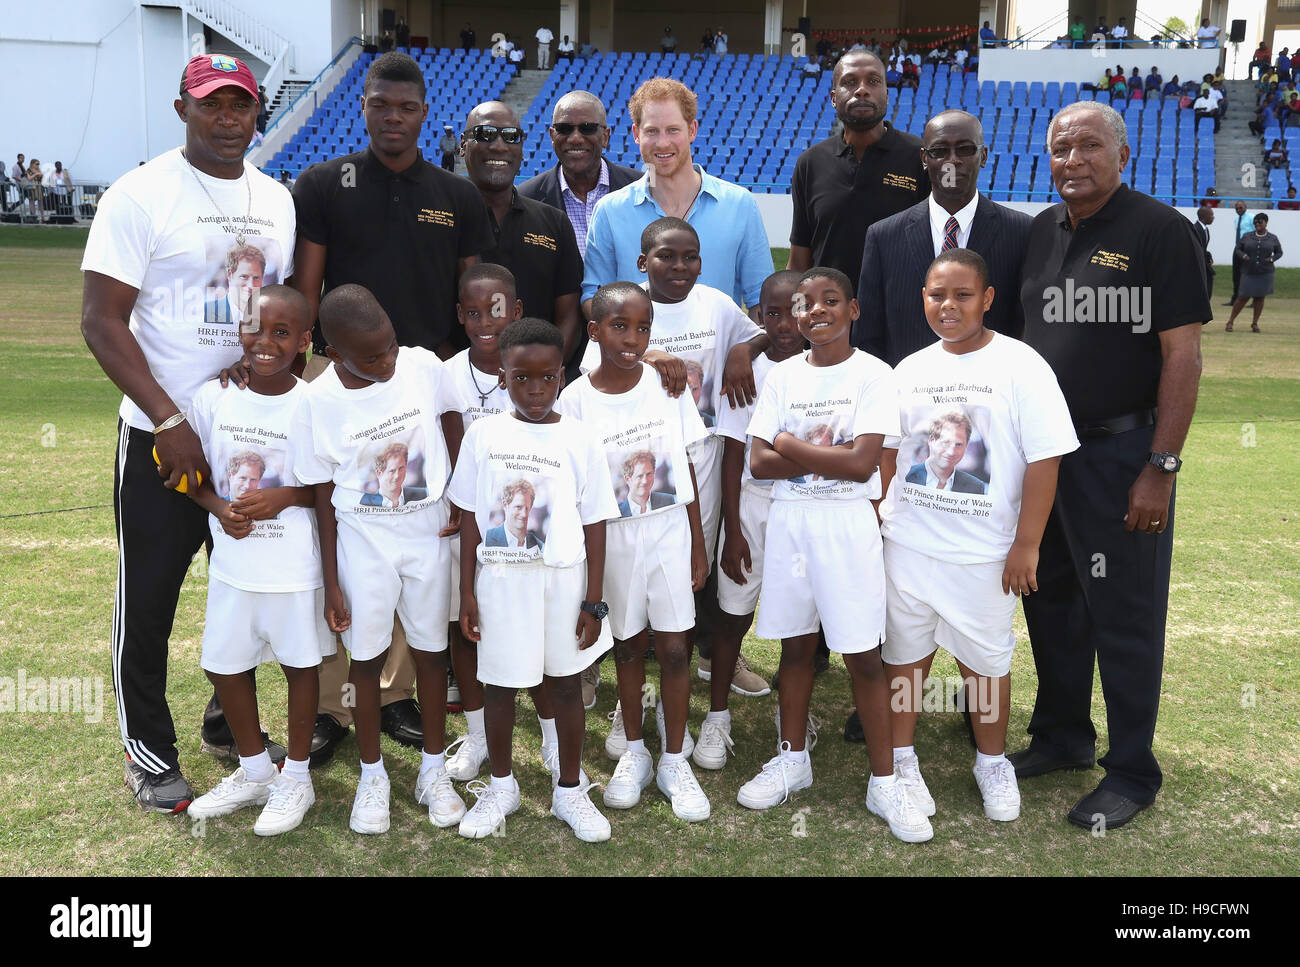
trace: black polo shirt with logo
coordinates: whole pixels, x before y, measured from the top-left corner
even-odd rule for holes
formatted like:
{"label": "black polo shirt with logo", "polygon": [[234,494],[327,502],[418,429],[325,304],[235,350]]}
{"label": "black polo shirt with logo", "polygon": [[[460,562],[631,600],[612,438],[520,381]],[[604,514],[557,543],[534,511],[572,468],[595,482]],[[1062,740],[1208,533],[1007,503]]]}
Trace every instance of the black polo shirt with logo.
{"label": "black polo shirt with logo", "polygon": [[495,244],[483,253],[483,262],[503,265],[513,273],[516,279],[518,299],[522,300],[524,315],[554,322],[554,301],[559,296],[580,293],[583,276],[583,262],[572,226],[565,212],[538,201],[520,195],[513,188],[511,206],[501,224],[497,226],[494,213],[489,210],[489,217],[495,236]]}
{"label": "black polo shirt with logo", "polygon": [[1213,319],[1205,282],[1205,257],[1190,221],[1172,207],[1122,185],[1097,213],[1071,229],[1064,202],[1040,212],[1032,223],[1020,294],[1025,316],[1024,341],[1044,357],[1054,370],[1076,425],[1095,423],[1156,407],[1162,360],[1160,332]]}
{"label": "black polo shirt with logo", "polygon": [[888,122],[882,122],[887,129],[881,139],[867,148],[859,164],[854,150],[837,134],[805,150],[797,160],[791,184],[793,215],[790,244],[811,248],[813,266],[833,266],[855,280],[860,276],[865,234],[870,225],[906,209],[929,196],[930,182],[920,159],[921,139],[911,134],[895,130]]}
{"label": "black polo shirt with logo", "polygon": [[[293,189],[299,236],[327,248],[323,292],[348,283],[360,284],[372,291],[391,319],[400,345],[433,349],[451,337],[456,326],[457,260],[480,255],[494,244],[491,223],[480,193],[467,179],[450,174],[418,155],[413,165],[399,173],[386,168],[368,149],[313,165],[300,176]],[[313,337],[317,350],[324,348],[318,324]]]}

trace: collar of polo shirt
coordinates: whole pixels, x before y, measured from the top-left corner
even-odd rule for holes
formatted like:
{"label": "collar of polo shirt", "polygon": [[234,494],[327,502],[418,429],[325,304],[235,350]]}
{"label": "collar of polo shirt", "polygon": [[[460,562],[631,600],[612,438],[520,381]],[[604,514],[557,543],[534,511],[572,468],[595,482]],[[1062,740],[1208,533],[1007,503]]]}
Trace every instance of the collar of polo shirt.
{"label": "collar of polo shirt", "polygon": [[361,166],[362,172],[368,176],[394,177],[413,182],[419,182],[423,173],[425,160],[420,149],[416,147],[416,156],[411,165],[399,172],[394,171],[383,164],[374,153],[372,147],[368,145],[363,155]]}
{"label": "collar of polo shirt", "polygon": [[[888,121],[881,121],[881,125],[885,128],[884,134],[875,142],[868,146],[867,150],[881,150],[889,147],[895,134],[892,124]],[[844,141],[842,132],[840,138],[840,144],[836,156],[844,157],[854,152],[853,146]]]}
{"label": "collar of polo shirt", "polygon": [[[1117,213],[1124,202],[1121,200],[1131,189],[1121,182],[1113,196],[1096,212],[1079,223],[1080,225],[1098,222],[1108,222],[1114,219]],[[1068,209],[1063,201],[1061,217],[1057,221],[1062,228],[1070,229],[1070,221]]]}

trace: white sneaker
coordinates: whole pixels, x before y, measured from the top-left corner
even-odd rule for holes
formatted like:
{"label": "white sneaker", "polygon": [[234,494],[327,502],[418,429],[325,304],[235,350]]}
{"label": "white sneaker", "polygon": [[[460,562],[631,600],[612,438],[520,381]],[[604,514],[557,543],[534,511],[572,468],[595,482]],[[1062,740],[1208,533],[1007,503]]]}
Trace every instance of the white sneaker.
{"label": "white sneaker", "polygon": [[387,777],[375,776],[368,780],[363,779],[359,782],[349,823],[351,829],[355,832],[363,834],[382,834],[388,831],[390,823],[390,782]]}
{"label": "white sneaker", "polygon": [[471,732],[455,740],[446,747],[446,772],[456,781],[466,781],[476,778],[488,756],[486,737]]}
{"label": "white sneaker", "polygon": [[604,804],[609,808],[624,809],[632,808],[640,801],[642,791],[651,783],[654,773],[653,760],[648,752],[636,753],[628,751],[620,758],[609,782],[604,788],[603,797]]}
{"label": "white sneaker", "polygon": [[908,789],[909,795],[923,814],[928,817],[934,816],[936,811],[935,803],[920,772],[918,756],[913,754],[904,759],[895,759],[894,764],[895,773]]}
{"label": "white sneaker", "polygon": [[[821,720],[810,712],[807,716],[805,750],[811,754],[818,741],[818,731],[823,724]],[[783,741],[781,725],[780,709],[778,704],[775,714],[775,721],[778,740],[778,752],[780,749]]]}
{"label": "white sneaker", "polygon": [[869,811],[887,821],[891,833],[901,841],[914,843],[924,842],[933,838],[933,830],[930,822],[922,813],[907,791],[906,785],[896,779],[894,783],[887,785],[869,784],[866,805]]}
{"label": "white sneaker", "polygon": [[[627,750],[627,741],[620,700],[616,705],[615,709],[606,716],[612,723],[610,733],[605,742],[605,750],[608,758],[616,761],[620,759]],[[644,724],[644,707],[641,707],[641,720]]]}
{"label": "white sneaker", "polygon": [[667,762],[661,757],[656,777],[658,787],[662,793],[670,799],[673,811],[678,818],[692,822],[707,820],[711,813],[710,804],[692,771],[688,760],[684,757],[674,762]]}
{"label": "white sneaker", "polygon": [[742,786],[738,792],[737,801],[745,807],[757,810],[765,809],[784,803],[793,793],[812,786],[813,778],[810,759],[805,756],[795,757],[788,754],[790,746],[784,742],[782,752],[765,764],[758,775]]}
{"label": "white sneaker", "polygon": [[609,840],[611,835],[611,827],[608,821],[598,810],[588,797],[592,786],[584,781],[576,788],[568,789],[557,787],[553,789],[551,814],[569,825],[578,839],[584,842],[601,842]]}
{"label": "white sneaker", "polygon": [[701,727],[699,742],[695,744],[692,756],[694,763],[705,769],[716,770],[722,769],[726,765],[728,752],[734,750],[734,742],[731,737],[728,724],[723,721],[706,719]]}
{"label": "white sneaker", "polygon": [[983,798],[985,815],[990,819],[1000,821],[1011,821],[1017,819],[1020,813],[1021,799],[1013,765],[1005,757],[988,769],[975,768],[973,771]]}
{"label": "white sneaker", "polygon": [[[558,745],[552,746],[543,744],[541,753],[543,766],[551,773],[553,791],[559,785],[561,774]],[[579,776],[579,786],[586,786],[589,782],[589,778],[580,765]]]}
{"label": "white sneaker", "polygon": [[452,785],[452,777],[445,767],[439,770],[431,770],[419,776],[415,789],[415,802],[427,806],[430,823],[440,828],[445,828],[460,821],[466,812],[465,804]]}
{"label": "white sneaker", "polygon": [[478,798],[461,820],[458,831],[462,837],[478,839],[486,837],[503,828],[506,817],[516,811],[520,805],[520,793],[518,783],[512,779],[512,788],[508,791],[497,792],[488,781],[474,780],[466,788]]}
{"label": "white sneaker", "polygon": [[[656,724],[660,742],[661,753],[666,750],[666,729],[663,706],[661,701],[656,708]],[[684,729],[681,752],[683,756],[690,757],[696,744],[689,731],[689,723]]]}
{"label": "white sneaker", "polygon": [[207,793],[191,802],[189,808],[191,817],[204,819],[227,815],[247,806],[264,805],[268,800],[272,786],[278,773],[273,771],[272,777],[263,782],[254,782],[248,779],[244,768],[240,766],[230,775],[220,780],[219,784]]}
{"label": "white sneaker", "polygon": [[315,802],[314,789],[311,781],[301,782],[279,772],[271,784],[269,798],[254,826],[255,835],[270,836],[291,831],[300,825],[306,813]]}

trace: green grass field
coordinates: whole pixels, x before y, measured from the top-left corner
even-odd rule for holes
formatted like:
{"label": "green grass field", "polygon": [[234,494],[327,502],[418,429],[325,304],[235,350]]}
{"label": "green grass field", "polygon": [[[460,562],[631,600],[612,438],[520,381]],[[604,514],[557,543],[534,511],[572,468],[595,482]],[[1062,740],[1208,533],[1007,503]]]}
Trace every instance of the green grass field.
{"label": "green grass field", "polygon": [[[393,826],[387,837],[360,837],[346,829],[358,769],[353,739],[314,778],[318,802],[301,829],[267,842],[252,836],[253,811],[205,824],[140,812],[125,791],[111,688],[108,641],[116,555],[110,506],[117,395],[79,335],[81,231],[0,229],[0,562],[0,875],[407,874],[1019,874],[1234,875],[1300,873],[1300,661],[1300,549],[1296,479],[1300,465],[1300,270],[1281,270],[1258,335],[1222,332],[1225,267],[1219,271],[1218,323],[1206,327],[1200,405],[1184,454],[1161,713],[1155,745],[1167,779],[1156,805],[1128,827],[1100,838],[1066,824],[1064,813],[1101,773],[1065,773],[1023,782],[1022,818],[1008,825],[985,820],[970,768],[974,756],[955,712],[923,715],[916,742],[938,809],[932,843],[901,845],[864,807],[867,767],[863,746],[844,744],[837,731],[850,707],[847,673],[838,661],[817,683],[812,710],[827,723],[814,756],[816,784],[784,805],[756,815],[735,804],[736,790],[773,754],[775,697],[732,700],[737,755],[720,774],[696,770],[714,807],[711,821],[693,826],[678,821],[653,785],[632,812],[609,811],[614,831],[611,843],[585,847],[548,813],[550,784],[537,758],[538,736],[529,702],[521,699],[515,761],[524,801],[501,837],[472,843],[431,825],[412,797],[418,753],[383,740],[393,787]],[[172,642],[168,690],[187,776],[200,793],[215,784],[228,767],[198,752],[200,718],[210,690],[198,666],[206,579],[196,566],[182,591]],[[101,678],[102,713],[35,709],[4,704],[6,682],[21,675]],[[1033,663],[1020,619],[1009,748],[1021,748],[1034,692]],[[589,720],[585,768],[599,782],[613,771],[602,750],[615,690],[607,678]],[[284,737],[283,676],[265,667],[260,676],[267,728]],[[778,643],[752,639],[745,651],[769,677],[778,661]],[[691,719],[695,731],[708,706],[707,685],[693,679]],[[1107,746],[1099,687],[1093,701],[1101,751]],[[956,674],[950,659],[940,658],[935,674]],[[463,718],[451,716],[448,734],[463,732]]]}

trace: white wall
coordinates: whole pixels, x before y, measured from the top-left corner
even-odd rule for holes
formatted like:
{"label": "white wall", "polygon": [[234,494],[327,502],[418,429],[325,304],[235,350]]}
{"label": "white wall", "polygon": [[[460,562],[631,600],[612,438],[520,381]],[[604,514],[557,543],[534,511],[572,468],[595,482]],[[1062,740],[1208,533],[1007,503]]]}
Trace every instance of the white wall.
{"label": "white wall", "polygon": [[1216,71],[1221,51],[1213,49],[1156,49],[1144,48],[1068,50],[1028,50],[1005,48],[980,50],[979,81],[1025,81],[1095,83],[1109,66],[1113,71],[1116,64],[1124,65],[1126,75],[1137,65],[1143,78],[1154,64],[1167,82],[1176,74],[1184,82]]}
{"label": "white wall", "polygon": [[[763,219],[770,247],[788,248],[792,213],[791,195],[755,195]],[[1279,238],[1284,254],[1277,265],[1281,267],[1300,267],[1300,211],[1270,211],[1268,229]],[[1217,265],[1230,265],[1234,243],[1235,212],[1229,207],[1216,210],[1216,219],[1211,228],[1211,252]],[[1000,203],[1033,216],[1048,207],[1049,203]],[[1193,222],[1196,218],[1196,208],[1178,208],[1179,212]],[[1248,210],[1248,218],[1254,219],[1255,210]]]}

